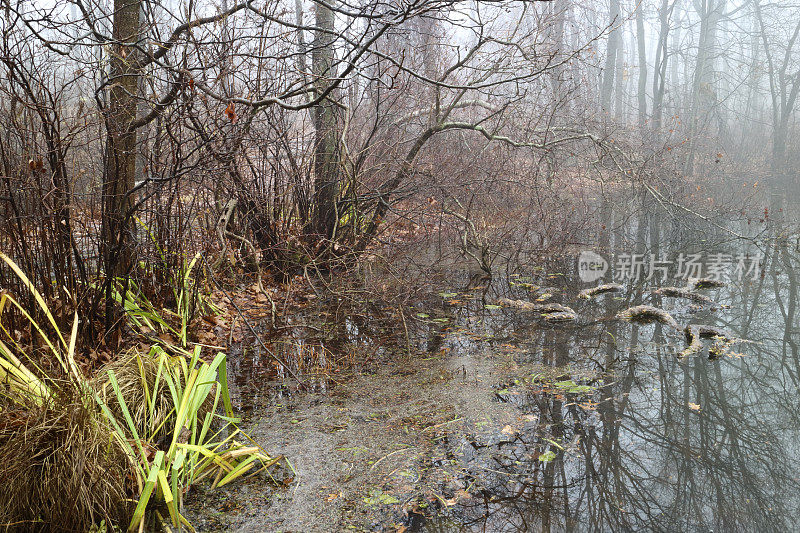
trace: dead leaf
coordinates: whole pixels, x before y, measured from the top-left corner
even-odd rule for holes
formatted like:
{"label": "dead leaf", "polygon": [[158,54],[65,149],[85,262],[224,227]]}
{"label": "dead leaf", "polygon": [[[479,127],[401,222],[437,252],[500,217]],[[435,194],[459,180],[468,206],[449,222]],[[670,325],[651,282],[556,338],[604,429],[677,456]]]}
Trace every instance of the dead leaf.
{"label": "dead leaf", "polygon": [[236,112],[235,113],[234,103],[230,102],[224,111],[224,112],[226,116],[230,121],[234,125],[238,118]]}
{"label": "dead leaf", "polygon": [[693,402],[687,402],[688,407],[692,410],[697,411],[699,411],[701,408],[699,404],[691,403]]}
{"label": "dead leaf", "polygon": [[455,497],[460,500],[464,500],[472,498],[472,495],[464,489],[460,489],[455,492]]}

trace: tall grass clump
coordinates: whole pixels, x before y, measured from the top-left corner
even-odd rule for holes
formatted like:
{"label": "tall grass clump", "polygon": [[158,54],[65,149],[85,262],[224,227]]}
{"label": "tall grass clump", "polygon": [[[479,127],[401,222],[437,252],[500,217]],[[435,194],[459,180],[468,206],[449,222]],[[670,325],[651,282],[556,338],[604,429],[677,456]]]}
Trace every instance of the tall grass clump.
{"label": "tall grass clump", "polygon": [[88,531],[97,524],[125,524],[133,512],[135,488],[129,475],[133,466],[128,456],[114,441],[111,430],[89,405],[69,387],[62,387],[44,404],[22,396],[13,403],[6,402],[0,417],[0,529],[7,528],[13,531]]}
{"label": "tall grass clump", "polygon": [[[38,291],[12,260],[0,252],[0,257],[17,275],[31,293],[47,323],[41,325],[8,292],[0,295],[0,325],[5,339],[0,341],[0,528],[57,531],[86,531],[103,527],[114,530],[193,529],[182,513],[183,495],[191,485],[207,478],[216,487],[265,471],[283,459],[269,456],[236,427],[227,386],[226,357],[222,352],[204,360],[200,345],[189,348],[183,334],[180,345],[154,344],[148,352],[127,351],[90,378],[81,373],[75,361],[78,327],[77,313],[69,335],[63,333]],[[29,346],[21,345],[3,324],[4,312],[10,309],[22,314],[40,338]],[[131,310],[142,310],[142,305],[129,302]]]}

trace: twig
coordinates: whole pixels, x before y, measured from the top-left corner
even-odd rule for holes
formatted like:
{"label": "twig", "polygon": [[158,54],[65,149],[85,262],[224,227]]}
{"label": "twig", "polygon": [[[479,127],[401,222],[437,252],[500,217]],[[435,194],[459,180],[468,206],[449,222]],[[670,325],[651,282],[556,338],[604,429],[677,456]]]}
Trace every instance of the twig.
{"label": "twig", "polygon": [[384,456],[375,462],[370,468],[370,470],[372,470],[381,462],[385,459],[395,454],[415,449],[417,448],[415,446],[411,446],[411,447],[399,449]]}
{"label": "twig", "polygon": [[217,232],[222,248],[219,258],[214,263],[214,268],[218,268],[225,259],[227,252],[227,243],[225,236],[228,231],[227,228],[234,210],[238,202],[235,198],[228,201],[228,202],[217,224]]}
{"label": "twig", "polygon": [[730,234],[740,239],[747,240],[755,243],[755,239],[749,238],[715,222],[711,219],[683,205],[668,199],[662,194],[647,184],[643,182],[643,185],[648,192],[666,209],[666,204],[671,205],[701,219],[717,228]]}
{"label": "twig", "polygon": [[301,386],[305,387],[305,384],[281,357],[277,355],[268,348],[256,331],[244,315],[239,306],[235,303],[233,299],[218,282],[212,272],[205,258],[205,254],[201,252],[200,255],[207,270],[209,276],[214,284],[228,299],[231,304],[235,309],[244,323],[267,354],[284,367],[289,375],[296,380]]}

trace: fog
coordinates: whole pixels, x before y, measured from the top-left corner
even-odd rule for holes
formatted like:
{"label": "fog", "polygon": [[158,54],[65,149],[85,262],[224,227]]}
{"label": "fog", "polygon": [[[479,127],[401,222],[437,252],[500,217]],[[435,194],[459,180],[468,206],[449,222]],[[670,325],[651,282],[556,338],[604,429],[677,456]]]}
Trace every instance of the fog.
{"label": "fog", "polygon": [[[234,350],[242,357],[236,362],[241,368],[265,367],[270,379],[305,385],[300,377],[317,354],[315,343],[340,346],[344,358],[355,358],[364,339],[331,341],[326,335],[345,321],[343,307],[388,314],[399,347],[393,354],[429,356],[430,348],[415,348],[419,332],[459,317],[430,317],[425,295],[448,295],[437,306],[470,300],[481,325],[485,312],[538,311],[552,293],[529,288],[572,276],[564,287],[555,287],[565,296],[586,289],[581,283],[619,282],[630,308],[687,296],[706,306],[712,298],[688,290],[689,280],[713,274],[714,280],[732,284],[724,310],[740,318],[752,298],[773,311],[770,347],[759,356],[795,362],[795,252],[800,245],[800,3],[787,0],[0,0],[0,325],[11,349],[0,343],[0,400],[7,394],[6,376],[78,382],[127,352],[184,354],[193,347]],[[580,334],[564,334],[563,352],[543,364],[570,373],[569,364],[590,339],[616,339],[604,348],[602,369],[590,369],[610,380],[619,358],[617,322],[622,315],[582,315],[560,302],[558,318],[580,324]],[[267,345],[283,334],[301,344],[316,335],[297,361],[285,360]],[[671,355],[670,380],[679,383],[686,375],[677,355],[690,353],[660,344],[654,360]],[[718,326],[659,322],[697,341]],[[518,330],[546,338],[563,331],[528,318]],[[40,513],[20,518],[1,505],[0,525],[17,519],[47,522]],[[640,341],[638,326],[619,339],[632,353]],[[679,320],[693,321],[699,308],[679,308]],[[452,345],[458,356],[474,356],[475,346]],[[718,261],[685,269],[688,256]],[[240,365],[254,345],[263,360]],[[98,517],[91,511],[74,529],[88,528]],[[33,372],[13,373],[18,364],[32,363]],[[742,523],[757,524],[761,515],[748,512]],[[695,403],[687,390],[677,407]],[[561,399],[553,404],[553,419],[561,417]],[[70,358],[59,359],[58,336]]]}

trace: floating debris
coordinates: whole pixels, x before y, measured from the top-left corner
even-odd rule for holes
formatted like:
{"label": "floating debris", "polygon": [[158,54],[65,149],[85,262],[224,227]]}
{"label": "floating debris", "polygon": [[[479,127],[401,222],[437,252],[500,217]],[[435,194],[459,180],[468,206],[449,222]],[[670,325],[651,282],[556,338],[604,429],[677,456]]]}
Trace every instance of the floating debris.
{"label": "floating debris", "polygon": [[583,290],[579,292],[578,298],[583,299],[590,299],[596,296],[607,293],[612,292],[619,292],[624,289],[622,285],[614,283],[607,284],[603,284],[595,287],[589,288]]}
{"label": "floating debris", "polygon": [[519,287],[524,289],[533,293],[540,290],[540,286],[529,282],[521,281],[509,281],[509,285],[512,287]]}
{"label": "floating debris", "polygon": [[647,305],[639,305],[627,309],[617,314],[616,318],[627,320],[633,322],[649,324],[650,323],[657,322],[671,327],[680,332],[681,328],[672,316],[664,310]]}
{"label": "floating debris", "polygon": [[688,290],[699,290],[713,288],[718,288],[723,287],[727,284],[719,280],[708,278],[689,278],[687,285]]}
{"label": "floating debris", "polygon": [[724,355],[735,341],[732,335],[728,332],[715,326],[691,324],[684,329],[684,331],[688,347],[677,355],[681,358],[698,353],[703,347],[702,339],[712,338],[716,340],[709,349],[709,358],[715,358]]}
{"label": "floating debris", "polygon": [[706,304],[713,304],[714,300],[707,296],[693,292],[690,289],[681,287],[665,287],[651,291],[654,294],[674,298],[682,298],[690,300],[697,303]]}

